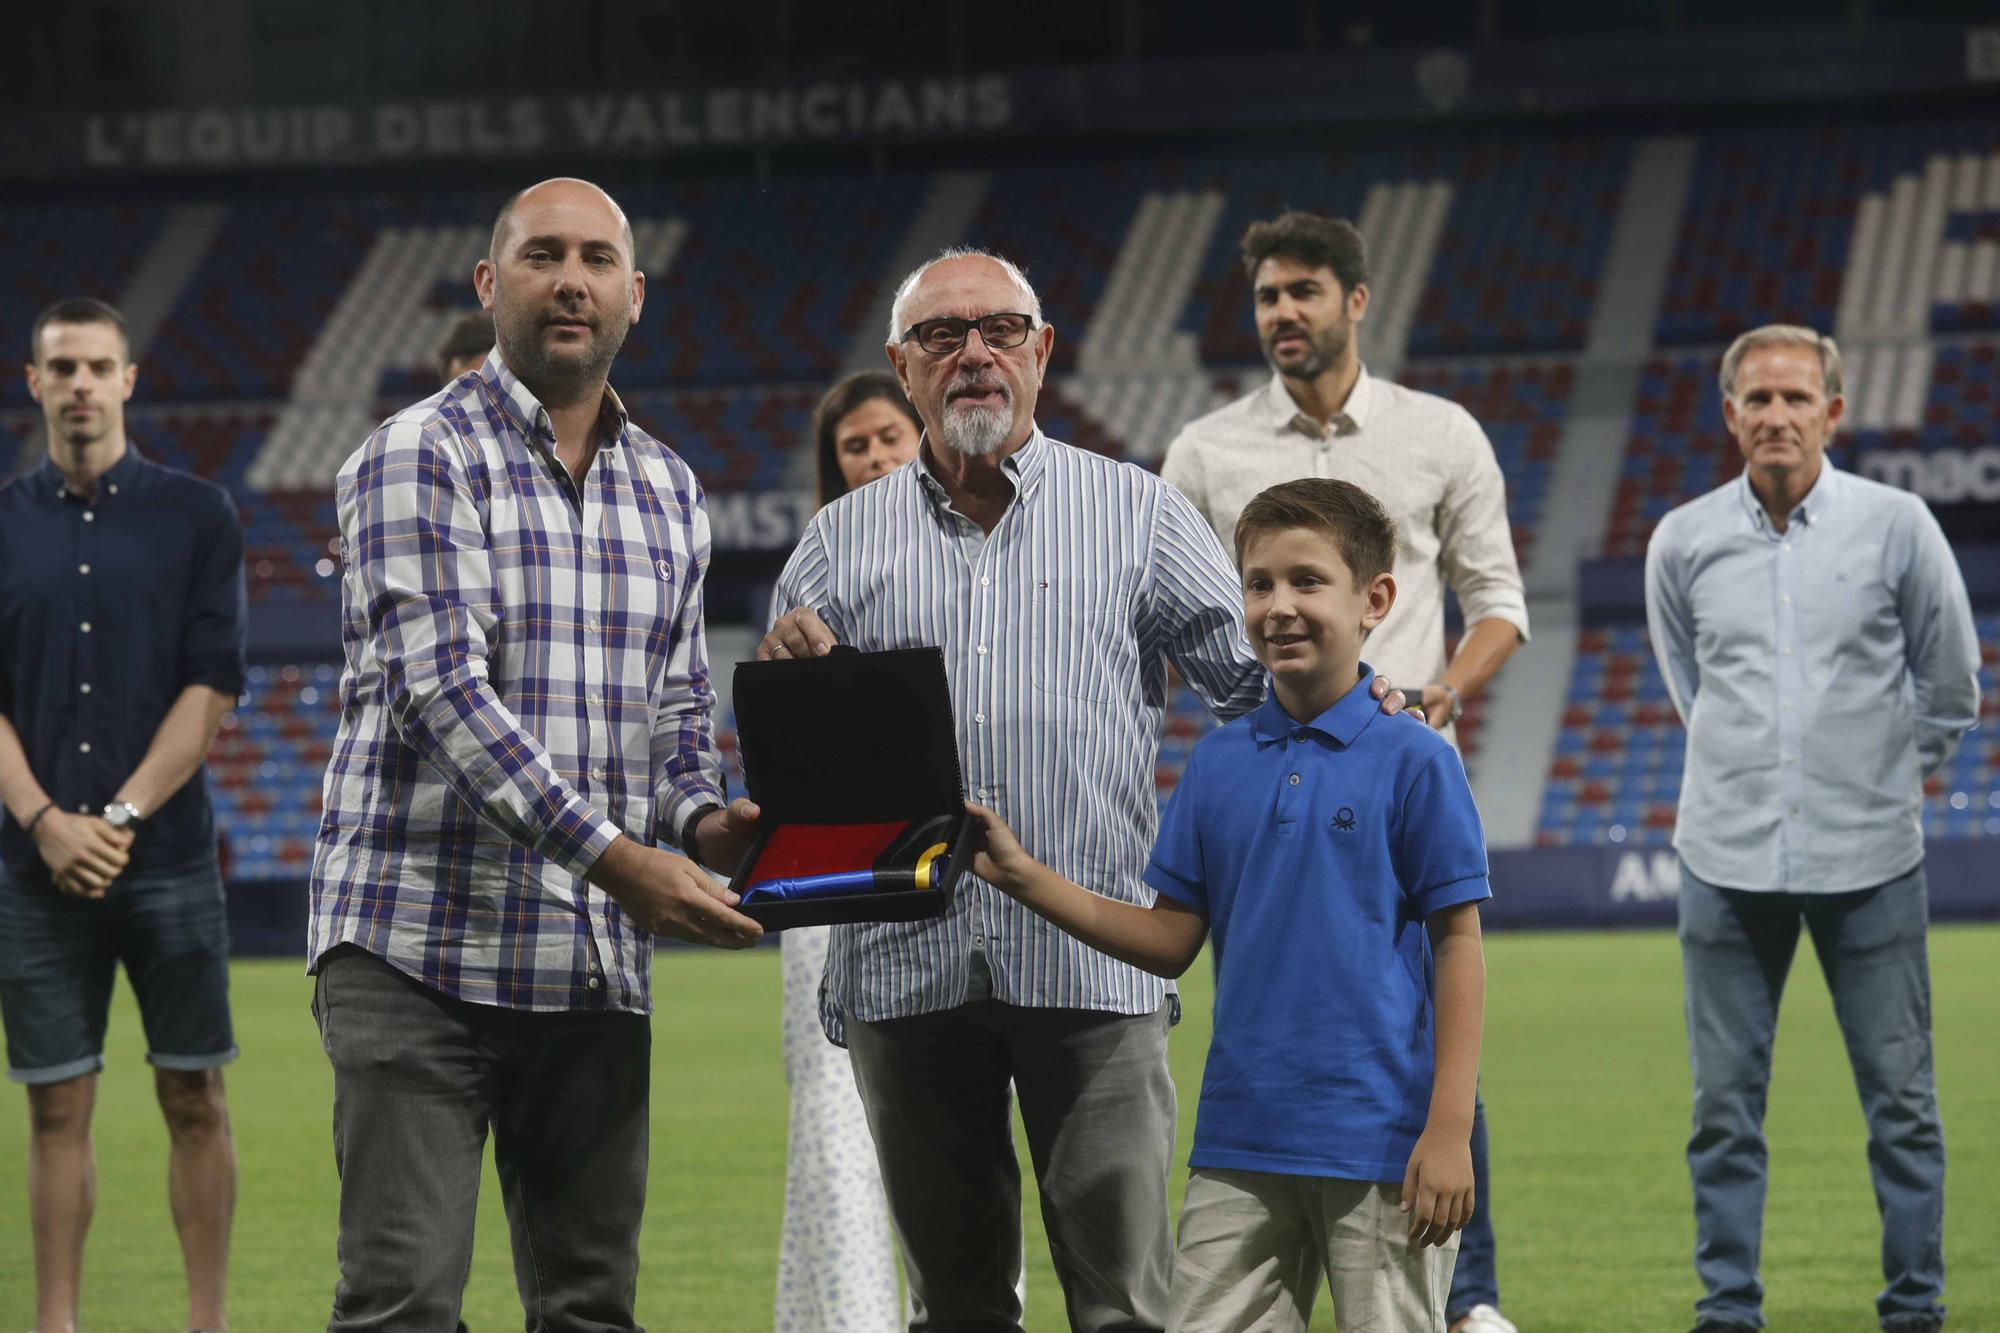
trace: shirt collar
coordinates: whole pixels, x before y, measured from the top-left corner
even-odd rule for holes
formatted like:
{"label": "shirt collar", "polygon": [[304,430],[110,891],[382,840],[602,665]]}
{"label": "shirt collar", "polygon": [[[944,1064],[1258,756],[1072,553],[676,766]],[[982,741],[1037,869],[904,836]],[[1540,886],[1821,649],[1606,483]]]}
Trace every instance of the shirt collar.
{"label": "shirt collar", "polygon": [[[1787,522],[1801,523],[1808,529],[1816,527],[1828,517],[1835,508],[1841,483],[1836,478],[1838,471],[1830,459],[1822,456],[1821,471],[1813,486],[1792,510]],[[1772,530],[1769,516],[1753,487],[1747,469],[1738,478],[1739,498],[1756,531],[1765,532]]]}
{"label": "shirt collar", "polygon": [[[130,487],[144,463],[135,445],[128,439],[124,454],[98,478],[98,488],[115,493],[120,487]],[[45,457],[41,470],[49,497],[59,499],[66,493],[67,479],[50,457]]]}
{"label": "shirt collar", "polygon": [[1278,742],[1301,730],[1315,731],[1345,746],[1350,746],[1380,712],[1380,703],[1370,693],[1375,676],[1373,668],[1363,660],[1358,682],[1336,702],[1312,720],[1302,723],[1284,710],[1274,689],[1267,690],[1264,702],[1251,716],[1252,733],[1260,744]]}
{"label": "shirt collar", "polygon": [[[510,371],[496,346],[481,366],[478,375],[515,428],[532,441],[553,441],[553,428],[546,409],[530,389]],[[607,384],[600,408],[601,444],[614,444],[623,441],[629,422],[629,416],[618,394]]]}
{"label": "shirt collar", "polygon": [[[1028,495],[1045,472],[1051,447],[1038,425],[1022,445],[1001,461],[1000,468],[1012,478],[1017,499]],[[936,502],[949,504],[949,494],[941,480],[929,466],[925,448],[920,447],[915,460],[915,473],[924,491]]]}
{"label": "shirt collar", "polygon": [[1355,434],[1365,428],[1372,406],[1372,379],[1364,364],[1359,367],[1357,379],[1343,407],[1324,428],[1314,419],[1300,410],[1285,387],[1283,376],[1274,372],[1264,394],[1263,403],[1265,413],[1274,431],[1296,433],[1316,440]]}

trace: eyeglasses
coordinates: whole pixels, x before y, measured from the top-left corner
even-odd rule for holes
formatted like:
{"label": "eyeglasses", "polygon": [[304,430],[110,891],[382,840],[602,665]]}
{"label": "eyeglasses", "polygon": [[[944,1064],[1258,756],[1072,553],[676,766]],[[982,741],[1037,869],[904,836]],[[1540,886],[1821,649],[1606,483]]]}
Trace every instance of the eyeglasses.
{"label": "eyeglasses", "polygon": [[948,317],[922,321],[910,327],[902,336],[903,341],[915,340],[923,350],[933,355],[948,355],[963,347],[972,328],[977,327],[983,342],[990,350],[1005,350],[1021,346],[1027,339],[1035,324],[1034,317],[1024,313],[1003,312],[986,314],[975,319]]}

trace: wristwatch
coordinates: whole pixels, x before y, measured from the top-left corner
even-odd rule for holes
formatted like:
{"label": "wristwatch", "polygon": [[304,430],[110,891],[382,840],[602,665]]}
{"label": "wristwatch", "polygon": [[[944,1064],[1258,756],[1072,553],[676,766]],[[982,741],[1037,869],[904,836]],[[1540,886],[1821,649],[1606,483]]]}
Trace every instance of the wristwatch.
{"label": "wristwatch", "polygon": [[141,816],[137,807],[129,801],[114,801],[103,807],[102,818],[113,827],[120,829],[132,829],[142,822]]}

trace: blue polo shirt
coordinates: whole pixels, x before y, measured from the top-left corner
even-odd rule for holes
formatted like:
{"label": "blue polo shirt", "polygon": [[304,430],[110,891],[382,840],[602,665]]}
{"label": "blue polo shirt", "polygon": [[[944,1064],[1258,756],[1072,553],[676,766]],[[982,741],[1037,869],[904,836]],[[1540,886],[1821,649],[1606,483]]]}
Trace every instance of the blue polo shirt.
{"label": "blue polo shirt", "polygon": [[1400,1181],[1427,1118],[1433,1082],[1432,960],[1424,921],[1433,911],[1491,897],[1481,825],[1457,754],[1433,729],[1383,714],[1368,692],[1374,673],[1363,663],[1359,683],[1324,713],[1304,723],[1290,717],[1272,693],[1259,709],[1199,741],[1165,815],[1146,879],[1157,891],[1206,915],[1218,964],[1213,1033],[1198,1108],[1190,1165],[1379,1182]]}
{"label": "blue polo shirt", "polygon": [[[246,627],[243,540],[233,504],[221,487],[147,460],[129,445],[126,454],[101,476],[89,500],[68,491],[63,475],[48,462],[0,487],[0,710],[19,732],[32,773],[64,811],[94,813],[102,809],[138,765],[174,701],[185,687],[199,683],[233,696],[243,688]],[[143,824],[132,848],[131,870],[173,868],[214,852],[215,830],[204,774],[200,770]],[[34,844],[18,822],[0,817],[0,857],[15,876],[44,872]]]}

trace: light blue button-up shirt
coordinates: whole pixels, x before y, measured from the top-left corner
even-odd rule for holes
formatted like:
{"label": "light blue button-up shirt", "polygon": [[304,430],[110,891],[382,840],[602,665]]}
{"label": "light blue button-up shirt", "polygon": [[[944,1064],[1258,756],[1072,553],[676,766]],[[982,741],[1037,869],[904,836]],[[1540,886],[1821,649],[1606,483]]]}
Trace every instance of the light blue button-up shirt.
{"label": "light blue button-up shirt", "polygon": [[1913,869],[1922,858],[1922,779],[1943,764],[1978,718],[1978,642],[1963,579],[1937,521],[1918,497],[1827,465],[1779,533],[1744,476],[1668,513],[1651,537],[1645,570],[1651,639],[1671,697],[1689,732],[1674,845],[1695,876],[1721,887],[1798,893],[1851,891],[1881,884]]}

